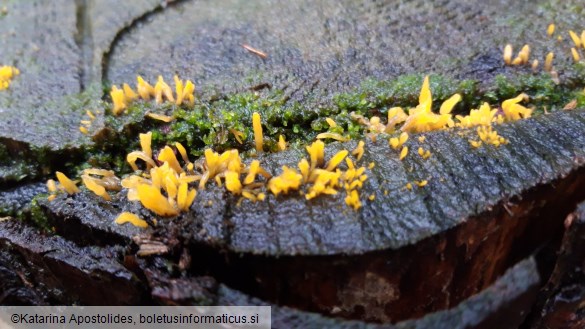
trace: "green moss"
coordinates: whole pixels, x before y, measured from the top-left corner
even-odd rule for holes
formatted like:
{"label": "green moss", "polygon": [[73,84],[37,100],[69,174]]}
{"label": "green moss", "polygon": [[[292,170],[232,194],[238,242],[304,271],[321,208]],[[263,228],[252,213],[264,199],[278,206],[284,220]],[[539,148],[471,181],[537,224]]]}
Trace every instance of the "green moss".
{"label": "green moss", "polygon": [[42,209],[39,203],[39,199],[46,199],[48,195],[44,194],[40,194],[33,198],[31,202],[28,214],[24,214],[20,216],[20,219],[29,220],[37,227],[42,230],[46,232],[50,232],[51,230],[50,220]]}

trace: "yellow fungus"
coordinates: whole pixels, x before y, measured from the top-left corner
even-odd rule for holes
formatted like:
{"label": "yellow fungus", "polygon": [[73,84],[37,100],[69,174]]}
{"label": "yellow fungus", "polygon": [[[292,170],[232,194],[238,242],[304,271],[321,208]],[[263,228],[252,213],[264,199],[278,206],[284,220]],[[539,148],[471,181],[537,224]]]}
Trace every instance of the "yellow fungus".
{"label": "yellow fungus", "polygon": [[286,150],[286,143],[285,139],[283,135],[279,135],[279,140],[277,144],[279,151],[283,151]]}
{"label": "yellow fungus", "polygon": [[375,167],[375,163],[374,162],[370,162],[368,166],[368,170],[369,168],[370,170],[374,168]]}
{"label": "yellow fungus", "polygon": [[536,58],[532,63],[532,70],[535,71],[537,70],[539,65],[539,62]]}
{"label": "yellow fungus", "polygon": [[415,184],[419,187],[423,187],[427,185],[428,183],[428,181],[426,180],[422,180],[420,181],[415,181]]}
{"label": "yellow fungus", "polygon": [[517,57],[512,61],[512,65],[521,65],[523,62],[521,57]]}
{"label": "yellow fungus", "polygon": [[127,106],[123,90],[117,88],[117,86],[113,85],[110,94],[113,104],[112,113],[117,116],[118,115],[124,110]]}
{"label": "yellow fungus", "polygon": [[388,122],[386,126],[385,131],[387,133],[392,133],[395,129],[396,125],[402,123],[407,120],[408,116],[401,107],[394,107],[388,110]]}
{"label": "yellow fungus", "polygon": [[88,117],[90,117],[91,120],[95,120],[96,117],[95,116],[90,110],[86,110],[86,113]]}
{"label": "yellow fungus", "polygon": [[126,83],[124,83],[123,85],[123,89],[126,103],[127,102],[131,102],[137,99],[138,98],[138,94],[135,93],[130,86]]}
{"label": "yellow fungus", "polygon": [[335,154],[329,161],[326,167],[327,172],[328,171],[332,171],[346,158],[349,153],[350,152],[346,150],[342,150]]}
{"label": "yellow fungus", "polygon": [[194,96],[195,86],[192,81],[188,80],[187,81],[183,90],[183,100],[185,100],[186,99],[188,104],[191,105],[195,104],[194,103]]}
{"label": "yellow fungus", "polygon": [[532,115],[532,110],[518,104],[520,102],[529,97],[525,94],[520,94],[514,98],[506,100],[502,102],[502,111],[503,109],[505,119],[509,121],[515,121],[524,118],[528,118]]}
{"label": "yellow fungus", "polygon": [[111,199],[105,188],[96,182],[97,180],[87,175],[82,175],[81,177],[84,184],[90,191],[108,201],[112,200]]}
{"label": "yellow fungus", "polygon": [[282,193],[287,194],[291,190],[296,190],[299,188],[303,178],[301,174],[300,174],[295,170],[286,166],[282,166],[282,175],[276,176],[269,180],[268,185],[268,189],[275,195]]}
{"label": "yellow fungus", "polygon": [[4,90],[8,88],[9,88],[10,85],[12,80],[15,76],[20,74],[20,72],[17,68],[10,66],[0,66],[0,90]]}
{"label": "yellow fungus", "polygon": [[530,55],[530,46],[526,44],[523,47],[519,53],[518,56],[521,60],[521,64],[525,64],[528,63]]}
{"label": "yellow fungus", "polygon": [[87,128],[82,126],[79,127],[80,132],[86,135],[89,133]]}
{"label": "yellow fungus", "polygon": [[574,31],[570,30],[569,33],[570,36],[574,44],[575,44],[576,48],[580,48],[582,44],[580,38]]}
{"label": "yellow fungus", "polygon": [[511,45],[509,44],[507,44],[504,49],[504,51],[503,58],[506,65],[511,65],[512,63],[512,57],[513,49]]}
{"label": "yellow fungus", "polygon": [[130,165],[134,171],[135,171],[139,170],[135,163],[137,159],[141,159],[147,163],[147,169],[149,167],[148,166],[153,167],[157,166],[156,165],[152,158],[149,155],[142,151],[133,151],[127,155],[127,161]]}
{"label": "yellow fungus", "polygon": [[316,136],[317,139],[333,139],[338,141],[345,142],[349,140],[350,139],[341,135],[342,134],[327,132],[323,132],[325,133],[321,133]]}
{"label": "yellow fungus", "polygon": [[548,25],[547,30],[547,34],[548,36],[552,36],[554,34],[555,28],[555,24],[552,24],[552,23]]}
{"label": "yellow fungus", "polygon": [[226,188],[231,192],[235,194],[240,194],[242,190],[242,185],[240,181],[239,174],[235,172],[229,171],[228,170],[225,174],[225,178]]}
{"label": "yellow fungus", "polygon": [[176,101],[176,105],[181,105],[183,100],[183,92],[184,86],[182,80],[179,79],[177,75],[174,75],[175,88],[177,97]]}
{"label": "yellow fungus", "polygon": [[183,182],[179,185],[177,199],[177,206],[183,211],[188,211],[196,196],[196,190],[194,189],[188,189],[188,184]]}
{"label": "yellow fungus", "polygon": [[170,201],[165,197],[161,193],[159,188],[145,184],[139,184],[137,187],[137,191],[139,199],[142,205],[146,208],[161,216],[175,216],[178,214],[178,210],[174,208]]}
{"label": "yellow fungus", "polygon": [[322,167],[324,163],[324,146],[325,144],[321,141],[320,140],[313,142],[310,146],[306,146],[306,149],[310,157],[311,170],[317,167]]}
{"label": "yellow fungus", "polygon": [[573,59],[575,62],[579,62],[580,60],[580,56],[578,52],[575,48],[571,48],[572,55]]}
{"label": "yellow fungus", "polygon": [[426,137],[424,136],[419,136],[418,139],[419,142],[421,143],[425,142]]}
{"label": "yellow fungus", "polygon": [[56,183],[53,179],[49,179],[48,181],[47,179],[46,185],[49,192],[56,192],[57,190]]}
{"label": "yellow fungus", "polygon": [[147,228],[148,224],[145,220],[141,219],[136,215],[128,212],[123,212],[115,219],[115,223],[119,225],[122,225],[126,223],[129,223],[137,227],[142,228]]}
{"label": "yellow fungus", "polygon": [[172,169],[177,173],[179,173],[183,172],[183,170],[180,165],[177,159],[173,150],[169,146],[165,146],[160,152],[157,159],[162,162],[167,162]]}
{"label": "yellow fungus", "polygon": [[140,76],[137,76],[137,91],[141,98],[145,100],[149,100],[155,93],[154,88]]}
{"label": "yellow fungus", "polygon": [[408,152],[408,147],[404,146],[401,151],[400,153],[399,160],[402,160],[407,156]]}
{"label": "yellow fungus", "polygon": [[356,157],[357,161],[361,160],[365,150],[364,149],[365,142],[363,141],[359,141],[358,144],[351,154]]}
{"label": "yellow fungus", "polygon": [[53,201],[56,197],[58,195],[52,194],[48,196],[47,199],[49,202]]}
{"label": "yellow fungus", "polygon": [[475,148],[479,148],[482,144],[482,142],[480,141],[469,140],[470,144]]}
{"label": "yellow fungus", "polygon": [[68,194],[72,194],[77,193],[80,191],[74,182],[61,172],[57,171],[56,176],[59,182]]}
{"label": "yellow fungus", "polygon": [[452,110],[455,105],[462,99],[460,94],[455,94],[452,96],[444,102],[442,104],[440,108],[440,114],[447,114],[451,113]]}
{"label": "yellow fungus", "polygon": [[147,113],[145,116],[153,119],[167,123],[173,121],[174,119],[173,117],[160,114],[152,113]]}
{"label": "yellow fungus", "polygon": [[185,148],[181,143],[177,142],[173,145],[175,145],[175,147],[178,151],[185,163],[190,163],[187,152]]}
{"label": "yellow fungus", "polygon": [[154,91],[155,101],[158,104],[162,104],[163,100],[163,95],[168,101],[172,102],[175,102],[172,90],[168,84],[164,81],[163,77],[159,75],[157,81],[157,82],[154,87]]}
{"label": "yellow fungus", "polygon": [[[309,178],[310,168],[309,162],[307,160],[303,158],[298,164],[298,167],[300,171],[304,182],[308,182]],[[346,158],[346,163],[349,159],[350,162],[349,158]]]}
{"label": "yellow fungus", "polygon": [[142,151],[147,155],[147,156],[152,157],[151,141],[152,141],[152,132],[149,132],[145,134],[141,133],[139,134],[139,138]]}
{"label": "yellow fungus", "polygon": [[87,120],[81,120],[80,123],[86,126],[90,126],[91,125],[91,121]]}
{"label": "yellow fungus", "polygon": [[331,127],[329,128],[333,128],[337,127],[337,126],[336,122],[333,119],[329,118],[327,118],[325,119],[328,124]]}
{"label": "yellow fungus", "polygon": [[431,156],[431,154],[430,150],[426,150],[426,151],[421,147],[418,148],[418,153],[422,158],[426,160],[427,159]]}
{"label": "yellow fungus", "polygon": [[546,72],[550,72],[552,69],[552,63],[554,58],[554,54],[553,52],[549,52],[546,56],[545,60],[544,69]]}
{"label": "yellow fungus", "polygon": [[243,144],[243,140],[242,139],[244,136],[245,135],[241,132],[237,130],[230,128],[229,130],[234,136],[236,140],[239,144]]}
{"label": "yellow fungus", "polygon": [[362,205],[360,200],[359,199],[359,195],[357,191],[355,190],[351,190],[353,191],[349,192],[345,199],[346,204],[349,206],[353,207],[354,209],[355,210],[359,209],[361,206]]}
{"label": "yellow fungus", "polygon": [[371,194],[368,198],[370,201],[374,201],[375,199],[375,194]]}
{"label": "yellow fungus", "polygon": [[253,127],[255,143],[256,151],[259,153],[263,151],[263,133],[260,114],[254,111],[252,119],[253,123]]}

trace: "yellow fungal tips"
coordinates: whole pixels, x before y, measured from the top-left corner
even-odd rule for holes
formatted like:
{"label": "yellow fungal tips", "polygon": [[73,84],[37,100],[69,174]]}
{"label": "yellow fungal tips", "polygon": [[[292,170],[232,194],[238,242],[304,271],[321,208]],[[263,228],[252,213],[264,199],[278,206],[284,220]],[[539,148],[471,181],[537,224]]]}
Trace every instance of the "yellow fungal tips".
{"label": "yellow fungal tips", "polygon": [[575,32],[571,30],[570,32],[569,30],[569,34],[572,40],[576,47],[576,48],[580,48],[582,44],[581,39]]}
{"label": "yellow fungal tips", "polygon": [[431,156],[431,154],[430,150],[426,150],[426,151],[421,147],[418,148],[418,153],[422,158],[426,160],[427,159]]}
{"label": "yellow fungal tips", "polygon": [[231,129],[227,129],[234,135],[234,137],[239,144],[243,144],[243,140],[241,140],[245,137],[243,133],[240,131],[230,128]]}
{"label": "yellow fungal tips", "polygon": [[317,167],[322,167],[324,163],[324,143],[320,140],[313,142],[310,146],[306,146],[306,149],[310,157],[311,170]]}
{"label": "yellow fungal tips", "polygon": [[515,121],[524,118],[529,118],[532,113],[532,109],[529,109],[523,106],[518,104],[520,102],[528,98],[527,94],[522,93],[514,98],[506,100],[502,103],[502,111],[503,109],[505,119],[509,121]]}
{"label": "yellow fungal tips", "polygon": [[420,181],[415,181],[415,184],[419,187],[421,188],[427,185],[428,183],[428,181],[426,180],[422,180]]}
{"label": "yellow fungal tips", "polygon": [[333,119],[329,118],[327,118],[325,119],[328,124],[331,127],[329,128],[333,128],[337,127],[337,126],[336,122]]}
{"label": "yellow fungal tips", "polygon": [[444,102],[442,104],[440,108],[440,114],[450,114],[455,105],[462,99],[460,94],[455,94],[452,96]]}
{"label": "yellow fungal tips", "polygon": [[195,87],[193,83],[188,79],[185,84],[176,74],[174,77],[176,93],[177,97],[176,101],[176,105],[181,105],[186,100],[189,105],[193,105],[194,101],[194,95]]}
{"label": "yellow fungal tips", "polygon": [[346,197],[345,196],[345,201],[347,205],[353,207],[354,211],[355,210],[359,209],[362,205],[361,201],[360,201],[358,192],[355,190],[350,191]]}
{"label": "yellow fungal tips", "polygon": [[478,127],[477,131],[478,135],[480,138],[480,140],[487,144],[493,145],[497,147],[504,144],[508,144],[508,140],[498,135],[497,131],[493,130],[491,126],[480,126],[482,127]]}
{"label": "yellow fungal tips", "polygon": [[359,141],[358,144],[351,154],[356,157],[357,161],[361,160],[362,157],[364,153],[365,149],[364,150],[365,142],[363,141]]}
{"label": "yellow fungal tips", "polygon": [[430,88],[429,75],[425,76],[419,97],[419,103],[426,111],[430,111],[430,110],[432,106],[432,94]]}
{"label": "yellow fungal tips", "polygon": [[149,132],[145,134],[141,133],[139,134],[139,138],[142,151],[148,156],[151,157],[152,155],[151,144],[152,136],[152,132]]}
{"label": "yellow fungal tips", "polygon": [[531,66],[533,71],[536,71],[537,70],[539,65],[539,61],[537,59],[533,59],[535,60],[533,61]]}
{"label": "yellow fungal tips", "polygon": [[20,74],[20,72],[17,68],[10,66],[0,66],[0,91],[3,90],[8,89],[13,78],[18,75]]}
{"label": "yellow fungal tips", "polygon": [[525,44],[519,53],[518,56],[519,59],[520,57],[521,63],[519,64],[524,64],[528,63],[530,54],[530,49],[529,45]]}
{"label": "yellow fungal tips", "polygon": [[573,59],[575,62],[579,62],[580,60],[580,56],[578,52],[575,48],[571,48],[571,51]]}
{"label": "yellow fungal tips", "polygon": [[104,187],[98,183],[98,180],[88,175],[82,175],[81,177],[84,184],[86,188],[87,188],[95,194],[99,196],[108,201],[112,200],[111,199],[111,198]]}
{"label": "yellow fungal tips", "polygon": [[481,147],[482,143],[481,141],[469,140],[470,145],[475,148],[477,148]]}
{"label": "yellow fungal tips", "polygon": [[178,210],[172,204],[170,200],[162,195],[159,188],[150,185],[144,184],[140,184],[137,188],[138,197],[142,205],[146,208],[161,216],[175,216],[179,214]]}
{"label": "yellow fungal tips", "polygon": [[149,100],[155,93],[154,88],[140,76],[137,76],[137,91],[140,96],[143,100]]}
{"label": "yellow fungal tips", "polygon": [[329,161],[327,165],[325,170],[329,171],[333,171],[347,156],[350,152],[346,150],[342,150],[335,154]]}
{"label": "yellow fungal tips", "polygon": [[188,189],[188,187],[187,183],[181,183],[179,186],[178,190],[177,201],[177,205],[181,211],[188,211],[195,198],[197,193],[195,189]]}
{"label": "yellow fungal tips", "polygon": [[506,65],[511,65],[512,63],[512,59],[513,49],[511,45],[509,44],[507,44],[504,49],[503,58]]}
{"label": "yellow fungal tips", "polygon": [[548,25],[547,30],[547,34],[548,36],[552,36],[554,34],[555,30],[555,24],[552,23]]}
{"label": "yellow fungal tips", "polygon": [[421,143],[425,142],[426,138],[424,135],[422,135],[418,137],[418,141]]}
{"label": "yellow fungal tips", "polygon": [[374,201],[375,199],[375,194],[372,194],[368,196],[368,198],[370,201]]}
{"label": "yellow fungal tips", "polygon": [[177,142],[173,145],[175,145],[175,147],[181,156],[184,162],[188,164],[191,163],[188,157],[188,156],[187,152],[185,148],[181,143]]}
{"label": "yellow fungal tips", "polygon": [[80,126],[79,129],[80,132],[86,135],[89,133],[87,128],[82,126]]}
{"label": "yellow fungal tips", "polygon": [[277,144],[278,149],[279,151],[283,151],[286,150],[286,141],[283,135],[279,135],[279,140]]}
{"label": "yellow fungal tips", "polygon": [[49,192],[56,192],[57,190],[56,183],[53,179],[49,179],[48,181],[47,179],[46,185]]}
{"label": "yellow fungal tips", "polygon": [[412,184],[411,183],[407,183],[405,186],[406,189],[408,190],[412,190]]}
{"label": "yellow fungal tips", "polygon": [[554,53],[553,52],[549,52],[546,56],[545,60],[544,69],[546,72],[550,72],[552,69],[552,65],[554,57]]}
{"label": "yellow fungal tips", "polygon": [[128,212],[123,212],[115,219],[115,223],[119,225],[122,225],[126,223],[129,223],[137,227],[142,228],[147,228],[148,224],[145,220],[141,219],[136,215]]}
{"label": "yellow fungal tips", "polygon": [[173,121],[174,119],[173,117],[160,114],[152,113],[148,113],[144,116],[151,118],[155,120],[161,121],[167,123]]}
{"label": "yellow fungal tips", "polygon": [[171,147],[167,146],[165,146],[160,152],[157,159],[162,162],[165,162],[169,164],[170,168],[171,168],[177,173],[182,173],[183,171],[176,157],[174,152]]}
{"label": "yellow fungal tips", "polygon": [[111,90],[110,93],[111,98],[113,103],[112,113],[117,116],[118,115],[127,107],[125,95],[123,90],[119,89],[114,85]]}
{"label": "yellow fungal tips", "polygon": [[337,133],[325,132],[326,133],[321,133],[316,136],[317,139],[333,139],[338,141],[345,142],[349,140],[349,139]]}
{"label": "yellow fungal tips", "polygon": [[283,166],[281,175],[273,177],[268,183],[268,188],[273,194],[277,196],[281,193],[287,194],[291,190],[298,190],[301,184],[303,177],[297,171],[286,166]]}
{"label": "yellow fungal tips", "polygon": [[154,87],[154,91],[155,101],[158,104],[162,104],[163,100],[163,95],[168,101],[172,102],[176,102],[173,95],[172,90],[168,84],[164,81],[163,77],[159,75],[157,81],[157,82]]}
{"label": "yellow fungal tips", "polygon": [[397,150],[407,141],[409,137],[408,133],[404,132],[402,132],[399,137],[396,137],[390,138],[389,143],[392,148],[396,150]]}
{"label": "yellow fungal tips", "polygon": [[155,167],[156,165],[154,161],[151,157],[151,156],[142,151],[133,151],[127,155],[126,159],[134,171],[140,170],[139,169],[136,164],[136,160],[140,159],[146,162],[147,164],[147,168]]}
{"label": "yellow fungal tips", "polygon": [[408,147],[404,146],[401,151],[400,153],[399,160],[402,160],[407,156],[408,152]]}
{"label": "yellow fungal tips", "polygon": [[256,112],[254,112],[252,118],[253,127],[255,143],[256,151],[259,153],[263,151],[263,133],[260,114]]}
{"label": "yellow fungal tips", "polygon": [[123,89],[126,102],[131,102],[137,99],[138,98],[138,94],[135,93],[130,86],[126,83],[123,84]]}
{"label": "yellow fungal tips", "polygon": [[59,182],[65,191],[69,194],[74,194],[80,192],[80,191],[74,182],[61,172],[57,171],[56,176]]}
{"label": "yellow fungal tips", "polygon": [[240,194],[242,191],[242,185],[240,181],[239,174],[235,172],[229,171],[228,170],[225,174],[225,180],[226,188],[231,192],[234,194]]}

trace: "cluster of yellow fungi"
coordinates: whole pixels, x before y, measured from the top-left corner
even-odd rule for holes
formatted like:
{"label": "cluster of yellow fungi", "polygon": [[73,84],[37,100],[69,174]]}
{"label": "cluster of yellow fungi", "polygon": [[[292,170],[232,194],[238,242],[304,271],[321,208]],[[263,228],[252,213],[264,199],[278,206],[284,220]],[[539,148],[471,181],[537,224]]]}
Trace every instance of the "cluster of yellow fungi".
{"label": "cluster of yellow fungi", "polygon": [[[526,44],[522,48],[516,57],[513,58],[513,49],[511,44],[507,44],[504,49],[503,58],[506,65],[524,65],[529,63],[530,51],[530,46]],[[573,41],[574,47],[571,47],[571,55],[575,63],[581,60],[580,50],[581,48],[585,49],[585,30],[583,30],[580,36],[571,29],[568,33],[571,40]],[[544,66],[544,70],[551,73],[555,77],[557,75],[553,68],[554,53],[549,51],[545,57]],[[552,37],[556,29],[554,24],[550,24],[547,29],[547,36]],[[534,59],[531,65],[534,71],[538,70],[539,63],[538,59]],[[563,38],[559,35],[557,39],[562,42]]]}
{"label": "cluster of yellow fungi", "polygon": [[10,66],[0,66],[0,91],[3,90],[8,89],[13,78],[18,75],[20,74],[20,72],[17,68]]}

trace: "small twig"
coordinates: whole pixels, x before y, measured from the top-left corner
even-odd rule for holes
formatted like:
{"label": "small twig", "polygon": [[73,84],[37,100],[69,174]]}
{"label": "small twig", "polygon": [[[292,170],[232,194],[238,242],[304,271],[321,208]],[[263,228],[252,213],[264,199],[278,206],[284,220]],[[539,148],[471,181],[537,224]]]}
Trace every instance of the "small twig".
{"label": "small twig", "polygon": [[266,59],[268,56],[267,54],[261,51],[251,47],[251,46],[244,44],[242,44],[242,47],[248,51],[262,58],[262,59]]}

